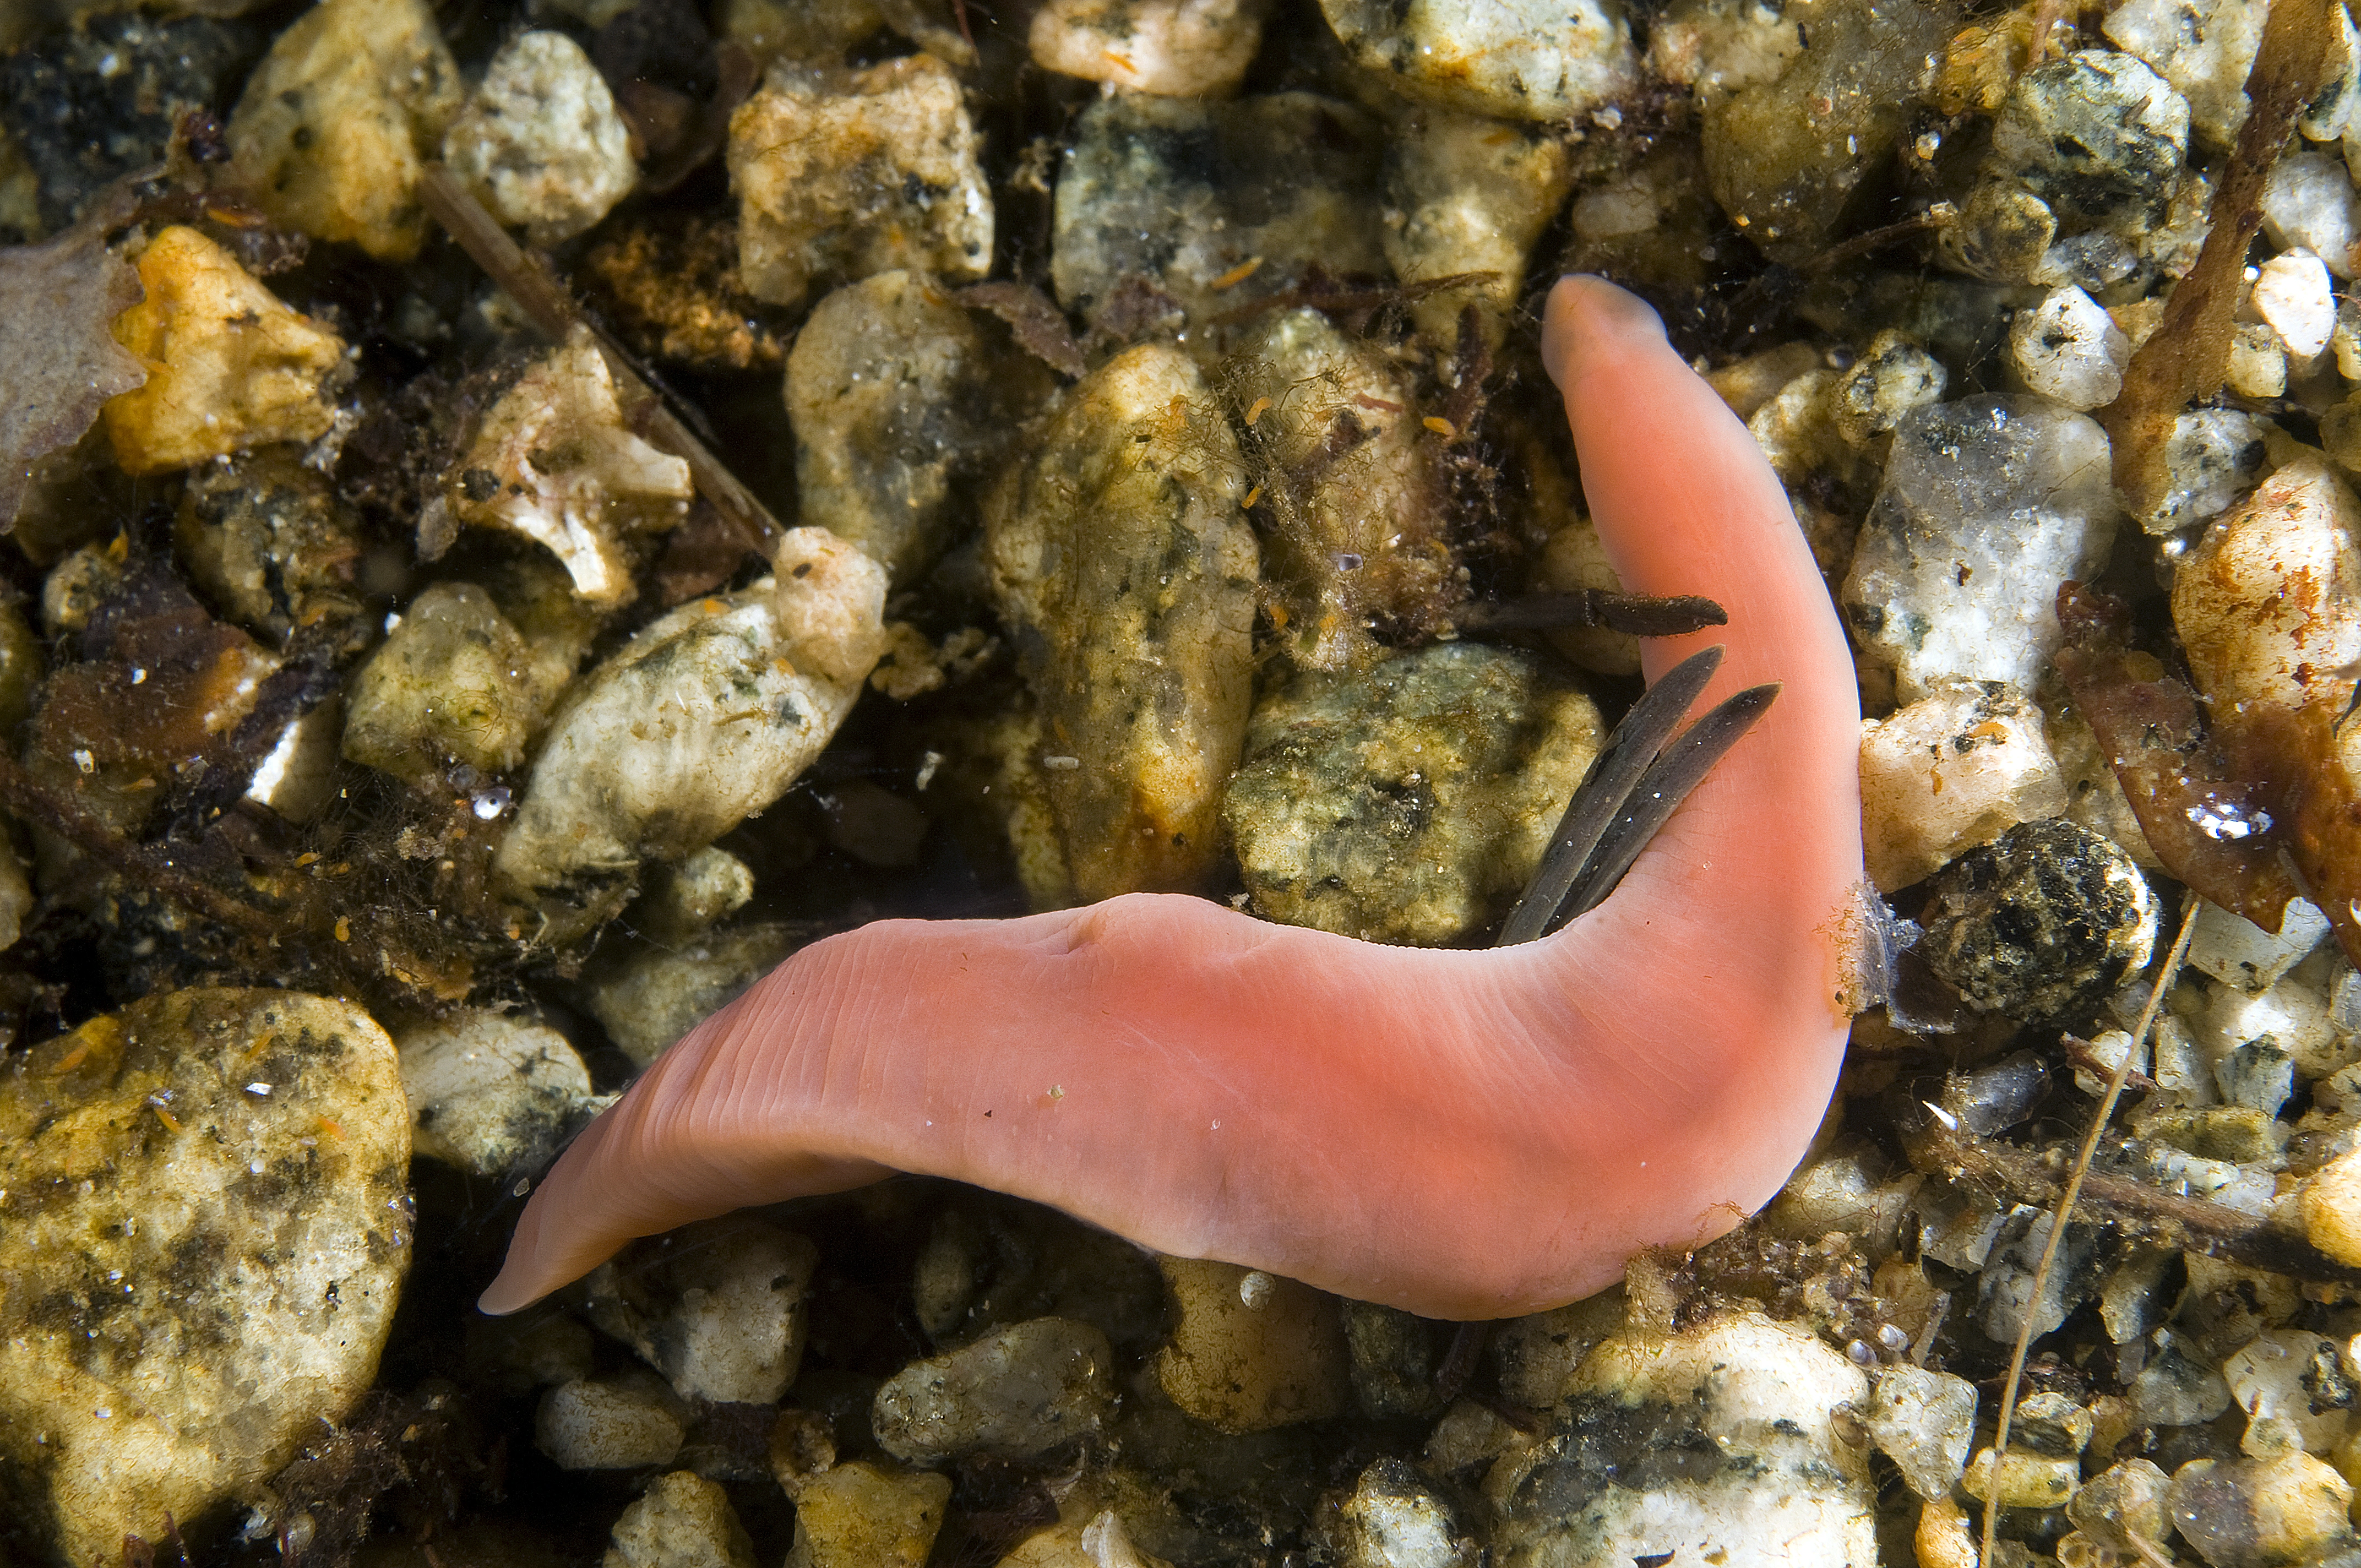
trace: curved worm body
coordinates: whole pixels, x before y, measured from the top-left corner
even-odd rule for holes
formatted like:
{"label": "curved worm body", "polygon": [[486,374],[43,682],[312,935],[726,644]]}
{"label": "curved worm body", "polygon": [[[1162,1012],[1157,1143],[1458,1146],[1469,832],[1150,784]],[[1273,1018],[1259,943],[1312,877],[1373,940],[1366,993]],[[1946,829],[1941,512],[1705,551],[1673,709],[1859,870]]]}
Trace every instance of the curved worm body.
{"label": "curved worm body", "polygon": [[739,1207],[856,1187],[897,1170],[943,1175],[1049,1203],[1168,1254],[1228,1260],[1433,1317],[1489,1319],[1557,1305],[1613,1284],[1638,1250],[1718,1236],[1773,1195],[1805,1148],[1831,1094],[1848,1025],[1842,996],[1861,927],[1856,686],[1843,635],[1780,486],[1742,426],[1673,351],[1646,305],[1601,280],[1568,279],[1550,297],[1543,353],[1565,399],[1589,502],[1627,591],[1710,596],[1729,609],[1728,632],[1650,642],[1650,679],[1708,640],[1730,648],[1707,699],[1783,680],[1782,699],[1688,798],[1604,904],[1543,940],[1482,951],[1400,949],[1265,922],[1184,895],[1132,894],[1076,910],[1006,921],[885,921],[807,947],[678,1043],[567,1151],[531,1201],[484,1310],[511,1311],[588,1270],[627,1240]]}

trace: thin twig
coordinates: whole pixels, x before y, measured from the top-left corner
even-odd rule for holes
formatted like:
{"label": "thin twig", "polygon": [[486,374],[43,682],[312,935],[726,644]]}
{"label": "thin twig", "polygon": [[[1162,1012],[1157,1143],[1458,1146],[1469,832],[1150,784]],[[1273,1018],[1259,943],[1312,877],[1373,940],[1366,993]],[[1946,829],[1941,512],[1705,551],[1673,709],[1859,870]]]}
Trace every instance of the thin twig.
{"label": "thin twig", "polygon": [[[2301,1281],[2361,1287],[2361,1271],[2323,1255],[2299,1234],[2282,1228],[2267,1218],[2203,1199],[2174,1194],[2135,1178],[2091,1172],[2082,1181],[2081,1197],[2104,1211],[2108,1223],[2127,1236],[2176,1250],[2187,1250]],[[1922,1171],[1995,1188],[2013,1201],[2053,1207],[2061,1192],[2068,1168],[2063,1160],[1980,1135],[1964,1127],[1935,1125],[1913,1141],[1913,1161]]]}
{"label": "thin twig", "polygon": [[2136,1058],[2147,1045],[2158,1013],[2185,960],[2203,900],[2191,894],[2179,932],[2156,980],[2128,1048],[2115,1069],[2092,1118],[2055,1210],[2049,1233],[2036,1269],[2003,1387],[1993,1452],[1990,1494],[1985,1500],[1979,1562],[1987,1568],[1993,1563],[2000,1508],[1998,1481],[2005,1458],[2018,1388],[2039,1314],[2033,1308],[2041,1299],[2096,1149],[2113,1115]]}
{"label": "thin twig", "polygon": [[564,288],[530,258],[445,164],[428,163],[420,185],[424,204],[468,255],[515,301],[534,325],[555,343],[564,344],[577,328],[588,333],[598,345],[620,394],[627,419],[656,446],[686,461],[698,493],[752,539],[766,544],[782,532],[782,524],[642,377],[620,345],[587,318]]}
{"label": "thin twig", "polygon": [[[2092,1042],[2069,1033],[2062,1037],[2067,1058],[2076,1066],[2095,1077],[2112,1072],[2113,1069],[2098,1053]],[[2153,1079],[2143,1073],[2132,1071],[2125,1079],[2126,1087],[2144,1093],[2155,1091],[2158,1086]]]}

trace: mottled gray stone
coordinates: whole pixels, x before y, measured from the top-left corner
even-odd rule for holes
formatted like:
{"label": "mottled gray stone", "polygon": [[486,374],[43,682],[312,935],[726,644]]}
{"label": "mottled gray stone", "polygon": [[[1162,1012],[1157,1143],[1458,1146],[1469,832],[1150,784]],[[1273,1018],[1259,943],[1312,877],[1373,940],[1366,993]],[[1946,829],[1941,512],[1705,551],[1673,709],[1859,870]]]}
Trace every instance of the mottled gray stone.
{"label": "mottled gray stone", "polygon": [[645,1067],[689,1029],[726,1004],[795,949],[798,938],[793,927],[774,922],[756,922],[708,930],[675,947],[651,948],[602,970],[586,987],[588,1005],[615,1044],[639,1066]]}
{"label": "mottled gray stone", "polygon": [[2292,1057],[2268,1036],[2239,1045],[2215,1063],[2214,1075],[2224,1102],[2275,1117],[2293,1093],[2295,1073]]}
{"label": "mottled gray stone", "polygon": [[2036,1336],[2054,1331],[2075,1307],[2096,1291],[2101,1281],[2091,1271],[2098,1248],[2098,1234],[2092,1225],[2070,1223],[2051,1267],[2036,1295],[2035,1278],[2052,1228],[2052,1214],[2020,1204],[2009,1212],[1992,1244],[1978,1283],[1977,1315],[1986,1335],[2002,1343],[2015,1343],[2029,1317]]}
{"label": "mottled gray stone", "polygon": [[2169,535],[2222,513],[2262,478],[2267,455],[2263,424],[2252,414],[2234,409],[2200,409],[2178,414],[2164,453],[2169,483],[2157,508],[2138,519],[2144,532],[2153,535]]}
{"label": "mottled gray stone", "polygon": [[1496,1467],[1485,1485],[1501,1510],[1490,1541],[1493,1563],[1506,1568],[1573,1568],[1675,1553],[1676,1560],[1739,1563],[1868,1563],[1877,1560],[1867,1453],[1837,1440],[1831,1411],[1862,1402],[1869,1389],[1861,1369],[1814,1337],[1755,1313],[1728,1315],[1676,1335],[1631,1329],[1605,1341],[1582,1365],[1567,1405],[1547,1440]]}
{"label": "mottled gray stone", "polygon": [[587,1313],[596,1326],[631,1346],[685,1398],[727,1403],[775,1403],[795,1381],[804,1348],[806,1299],[818,1254],[808,1239],[742,1213],[700,1223],[638,1243],[591,1273],[587,1281]]}
{"label": "mottled gray stone", "polygon": [[1827,245],[1864,175],[1883,163],[1909,122],[1913,101],[1923,89],[1948,33],[1938,12],[1909,0],[1850,0],[1821,8],[1807,29],[1808,42],[1773,81],[1754,83],[1706,114],[1701,126],[1704,159],[1713,195],[1748,238],[1777,260],[1802,261]]}
{"label": "mottled gray stone", "polygon": [[415,1151],[481,1178],[498,1179],[516,1169],[538,1168],[552,1153],[577,1119],[586,1115],[592,1085],[586,1066],[565,1036],[524,1015],[469,1008],[404,1032],[399,1039],[401,1074],[413,1116]]}
{"label": "mottled gray stone", "polygon": [[2216,1419],[2231,1407],[2234,1399],[2225,1382],[2198,1345],[2169,1330],[2159,1329],[2153,1337],[2153,1349],[2129,1391],[2135,1412],[2141,1422],[2160,1426],[2193,1425]]}
{"label": "mottled gray stone", "polygon": [[2190,120],[2188,102],[2137,57],[2110,50],[2084,49],[2026,71],[2005,102],[1993,127],[1993,160],[2076,226],[2113,221],[2138,223],[2160,215],[2187,151]]}
{"label": "mottled gray stone", "polygon": [[[1051,273],[1059,302],[1078,313],[1093,314],[1126,279],[1145,279],[1194,314],[1211,317],[1290,286],[1314,261],[1332,275],[1386,270],[1378,187],[1383,140],[1378,126],[1349,104],[1303,92],[1219,103],[1122,94],[1096,100],[1077,117],[1056,191]],[[1259,264],[1224,290],[1213,285],[1250,262]]]}
{"label": "mottled gray stone", "polygon": [[2018,824],[1997,841],[1963,855],[1937,879],[1921,948],[1930,965],[1978,1011],[2001,1013],[2027,1022],[2065,1018],[2095,1006],[2149,961],[2158,920],[2155,897],[2136,863],[2114,842],[2068,821],[2048,819]]}
{"label": "mottled gray stone", "polygon": [[1891,432],[1910,411],[1938,402],[1948,384],[1949,371],[1943,363],[1905,334],[1889,328],[1880,332],[1852,367],[1842,373],[1828,395],[1828,414],[1839,435],[1851,445],[1864,447]]}
{"label": "mottled gray stone", "polygon": [[796,438],[800,521],[830,529],[881,561],[896,585],[908,586],[976,516],[972,485],[1054,389],[1050,372],[920,274],[893,269],[838,290],[822,299],[805,322],[788,359],[785,398]]}
{"label": "mottled gray stone", "polygon": [[302,462],[302,448],[273,444],[191,471],[176,518],[175,551],[198,586],[224,615],[280,649],[298,626],[318,640],[324,621],[350,627],[337,650],[356,652],[368,638],[363,601],[352,580],[365,543],[357,519],[326,478]]}
{"label": "mottled gray stone", "polygon": [[1115,1412],[1114,1354],[1104,1334],[1085,1322],[1046,1317],[994,1331],[950,1354],[910,1363],[878,1388],[872,1419],[880,1445],[903,1460],[918,1463],[975,1453],[1018,1458],[1035,1455],[1096,1431]]}
{"label": "mottled gray stone", "polygon": [[1029,458],[1009,473],[986,503],[985,566],[1044,722],[1044,784],[1076,894],[1088,901],[1132,891],[1185,891],[1203,884],[1216,866],[1219,790],[1239,758],[1251,693],[1251,639],[1259,552],[1242,508],[1241,466],[1234,438],[1196,365],[1177,348],[1148,343],[1125,352],[1068,391]]}
{"label": "mottled gray stone", "polygon": [[1597,708],[1587,696],[1524,654],[1472,643],[1450,643],[1397,656],[1360,676],[1303,676],[1258,706],[1248,733],[1245,763],[1229,784],[1222,810],[1257,909],[1272,918],[1372,940],[1434,946],[1465,938],[1499,916],[1532,874],[1564,807],[1603,739]]}
{"label": "mottled gray stone", "polygon": [[1395,1308],[1348,1299],[1342,1306],[1354,1398],[1363,1413],[1377,1419],[1434,1415],[1443,1405],[1435,1381],[1438,1361],[1451,1332],[1450,1325],[1441,1325]]}
{"label": "mottled gray stone", "polygon": [[1224,368],[1224,383],[1240,423],[1239,443],[1258,491],[1255,511],[1268,543],[1265,576],[1282,595],[1279,615],[1290,653],[1300,667],[1327,670],[1365,669],[1382,653],[1371,639],[1377,626],[1433,631],[1464,594],[1457,561],[1443,536],[1445,500],[1436,434],[1422,426],[1410,386],[1382,353],[1340,331],[1321,311],[1298,309],[1273,312],[1247,331]]}
{"label": "mottled gray stone", "polygon": [[1478,1543],[1459,1529],[1449,1503],[1406,1461],[1388,1455],[1367,1465],[1340,1506],[1326,1533],[1342,1568],[1465,1568],[1479,1560]]}

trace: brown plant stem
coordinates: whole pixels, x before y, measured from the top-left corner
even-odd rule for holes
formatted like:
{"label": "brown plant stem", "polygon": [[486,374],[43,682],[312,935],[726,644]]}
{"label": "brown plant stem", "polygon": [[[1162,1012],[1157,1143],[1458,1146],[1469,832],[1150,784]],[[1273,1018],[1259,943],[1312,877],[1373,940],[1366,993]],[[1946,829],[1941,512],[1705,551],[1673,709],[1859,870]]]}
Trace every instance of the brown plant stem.
{"label": "brown plant stem", "polygon": [[2113,443],[2114,478],[2136,516],[2151,514],[2169,486],[2164,453],[2177,416],[2191,400],[2215,395],[2224,383],[2246,253],[2261,222],[2261,198],[2268,174],[2292,131],[2294,121],[2319,91],[2335,39],[2332,0],[2275,0],[2245,87],[2251,106],[2210,208],[2211,225],[2195,265],[2169,293],[2161,321],[2127,366],[2119,398],[2097,412]]}

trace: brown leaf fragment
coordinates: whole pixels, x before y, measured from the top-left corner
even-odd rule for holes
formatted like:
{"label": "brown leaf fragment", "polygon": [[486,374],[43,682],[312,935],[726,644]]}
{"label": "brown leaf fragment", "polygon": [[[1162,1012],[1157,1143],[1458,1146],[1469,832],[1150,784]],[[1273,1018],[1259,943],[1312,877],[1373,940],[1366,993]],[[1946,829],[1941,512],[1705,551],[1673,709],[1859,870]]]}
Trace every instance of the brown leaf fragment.
{"label": "brown leaf fragment", "polygon": [[43,245],[0,248],[0,366],[6,367],[8,395],[0,400],[0,532],[12,529],[39,458],[71,446],[90,429],[108,398],[144,386],[148,372],[111,334],[114,317],[143,301],[146,294],[134,269],[105,247],[104,224],[86,223]]}
{"label": "brown leaf fragment", "polygon": [[2067,637],[2054,662],[2108,758],[2151,848],[2170,872],[2203,896],[2269,931],[2279,931],[2285,905],[2300,893],[2280,854],[2285,839],[2269,827],[2264,788],[2235,767],[2217,737],[2210,734],[2196,694],[2158,660],[2131,647],[2128,608],[2098,590],[2070,581],[2061,586],[2056,607]]}
{"label": "brown leaf fragment", "polygon": [[1081,378],[1086,367],[1083,355],[1062,313],[1036,287],[1008,281],[988,281],[959,290],[953,296],[961,305],[985,310],[1009,326],[1019,346],[1054,369],[1071,378]]}
{"label": "brown leaf fragment", "polygon": [[2361,950],[2361,795],[2347,748],[2361,739],[2344,716],[2319,706],[2290,710],[2266,708],[2224,717],[2218,725],[2226,749],[2269,788],[2280,828],[2311,900],[2329,916],[2334,932],[2349,959]]}
{"label": "brown leaf fragment", "polygon": [[2263,188],[2300,115],[2326,80],[2330,50],[2339,43],[2334,0],[2281,0],[2269,8],[2263,38],[2246,85],[2252,105],[2211,207],[2211,225],[2195,265],[2168,298],[2162,321],[2126,367],[2121,394],[2097,415],[2112,439],[2114,478],[2135,516],[2154,514],[2170,485],[2164,455],[2177,417],[2192,400],[2213,396],[2224,384],[2249,247],[2260,225]]}

